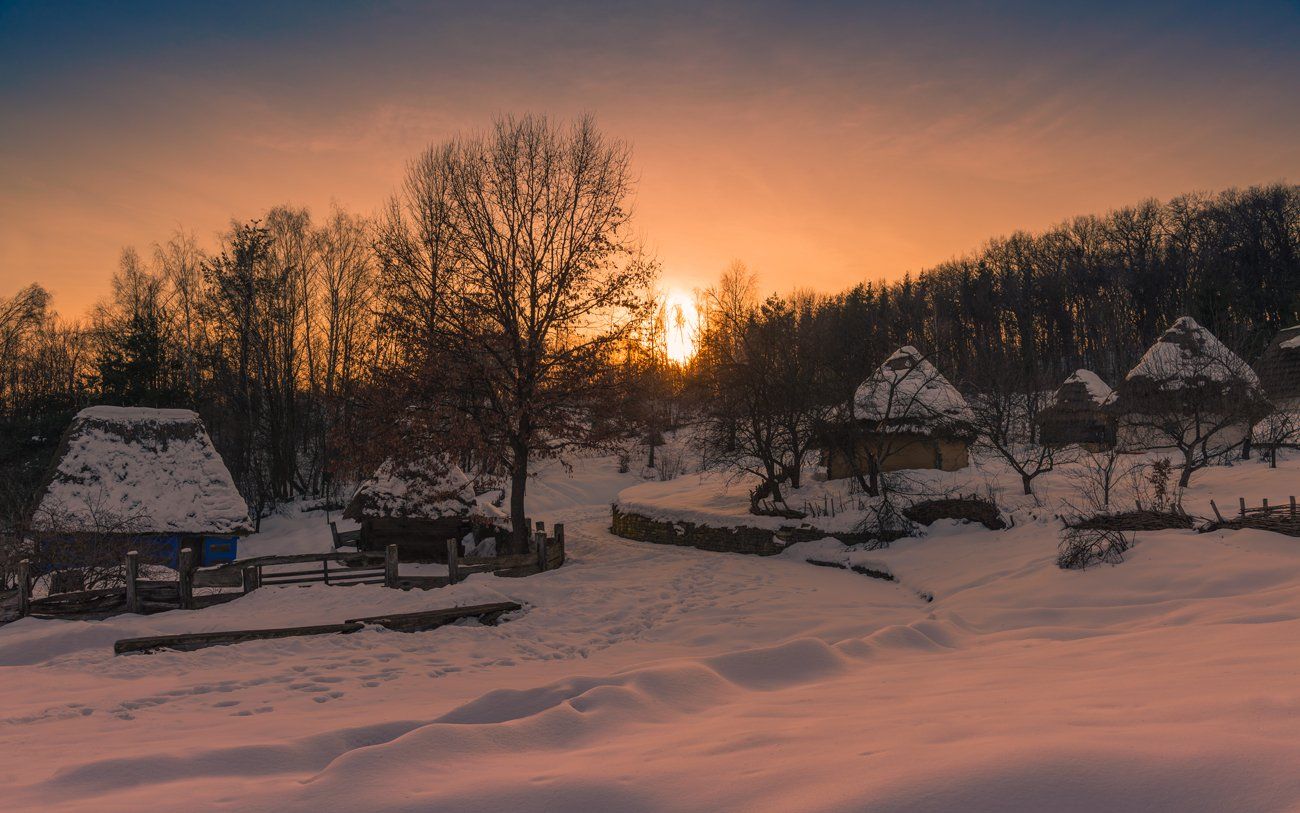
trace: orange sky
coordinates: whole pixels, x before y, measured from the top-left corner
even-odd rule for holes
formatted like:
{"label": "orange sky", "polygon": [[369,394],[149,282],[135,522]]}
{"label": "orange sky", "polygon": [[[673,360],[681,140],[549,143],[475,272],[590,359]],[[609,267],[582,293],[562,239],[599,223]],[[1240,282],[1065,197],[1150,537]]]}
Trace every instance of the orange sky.
{"label": "orange sky", "polygon": [[1158,196],[1300,178],[1300,12],[1294,4],[1264,3],[1216,11],[1194,5],[1152,6],[1139,15],[1120,6],[1074,11],[1038,3],[898,12],[856,4],[748,4],[702,10],[693,5],[556,6],[498,4],[430,11],[398,3],[347,10],[317,5],[233,6],[222,12],[19,3],[0,10],[0,296],[34,280],[52,288],[60,311],[76,315],[103,294],[123,245],[146,249],[181,226],[210,244],[232,217],[249,218],[282,201],[324,211],[333,200],[362,213],[372,211],[398,183],[404,162],[426,144],[487,123],[497,113],[530,111],[565,117],[592,111],[603,129],[633,143],[638,174],[637,225],[664,265],[667,287],[707,285],[731,259],[745,259],[771,289],[841,289],[863,279],[895,278],[975,248],[987,237]]}

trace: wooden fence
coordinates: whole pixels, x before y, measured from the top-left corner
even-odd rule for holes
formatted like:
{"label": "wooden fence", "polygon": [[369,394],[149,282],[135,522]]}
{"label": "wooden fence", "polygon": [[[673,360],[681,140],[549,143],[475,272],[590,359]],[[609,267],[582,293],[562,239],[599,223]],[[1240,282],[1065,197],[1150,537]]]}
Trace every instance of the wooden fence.
{"label": "wooden fence", "polygon": [[1262,499],[1260,506],[1248,506],[1245,497],[1239,498],[1237,514],[1225,518],[1213,500],[1210,503],[1217,521],[1207,526],[1206,531],[1221,528],[1252,528],[1266,530],[1291,536],[1300,536],[1300,510],[1295,496],[1291,496],[1284,502],[1270,504],[1269,499]]}
{"label": "wooden fence", "polygon": [[[392,589],[431,589],[457,583],[472,574],[489,572],[504,577],[522,577],[557,568],[565,562],[564,525],[556,524],[550,537],[538,521],[528,553],[491,557],[462,557],[459,540],[447,539],[448,576],[401,575],[396,545],[389,545],[383,554],[371,552],[338,552],[254,557],[199,570],[195,550],[188,547],[181,549],[177,581],[140,580],[138,552],[128,552],[124,562],[124,586],[59,594],[33,598],[29,561],[20,561],[17,597],[17,618],[29,615],[40,617],[104,617],[121,613],[149,613],[175,609],[197,609],[232,600],[261,587],[322,583],[328,585],[381,584]],[[231,589],[239,592],[195,594],[195,588]],[[300,565],[300,569],[284,570],[279,568]]]}

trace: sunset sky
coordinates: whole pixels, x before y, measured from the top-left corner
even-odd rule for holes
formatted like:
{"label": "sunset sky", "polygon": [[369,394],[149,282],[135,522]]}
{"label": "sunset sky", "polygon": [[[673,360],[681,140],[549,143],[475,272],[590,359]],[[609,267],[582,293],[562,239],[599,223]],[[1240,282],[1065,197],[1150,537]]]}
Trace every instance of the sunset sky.
{"label": "sunset sky", "polygon": [[0,3],[0,296],[34,280],[54,290],[60,311],[75,315],[105,293],[122,246],[148,247],[182,226],[211,246],[231,217],[251,218],[278,202],[305,205],[322,214],[333,199],[353,211],[372,212],[397,185],[406,159],[427,145],[506,113],[536,112],[564,118],[591,111],[605,131],[632,143],[639,180],[637,227],[664,265],[666,286],[682,289],[709,283],[732,258],[748,261],[769,289],[841,289],[864,279],[895,278],[975,248],[988,237],[1155,197],[1300,178],[1300,5],[1294,2],[1212,4],[912,4],[792,3],[788,4],[524,3],[423,4],[225,3],[183,10],[178,3]]}

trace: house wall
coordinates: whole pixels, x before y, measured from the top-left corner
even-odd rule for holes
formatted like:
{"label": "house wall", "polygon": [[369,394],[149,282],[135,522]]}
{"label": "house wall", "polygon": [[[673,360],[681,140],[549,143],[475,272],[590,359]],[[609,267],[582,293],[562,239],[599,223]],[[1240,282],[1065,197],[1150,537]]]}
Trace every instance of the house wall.
{"label": "house wall", "polygon": [[[937,469],[945,471],[955,471],[969,466],[968,444],[961,440],[935,438],[912,434],[894,433],[887,436],[872,434],[865,435],[854,450],[858,471],[867,471],[869,454],[874,453],[878,455],[883,447],[889,450],[881,470],[887,472],[908,469]],[[852,476],[854,470],[848,457],[838,448],[828,449],[826,462],[828,479],[839,479]]]}
{"label": "house wall", "polygon": [[[1169,443],[1167,435],[1142,425],[1133,425],[1121,419],[1118,426],[1116,436],[1116,445],[1119,451],[1125,453],[1141,453],[1151,451],[1176,450]],[[1243,441],[1250,429],[1247,423],[1228,426],[1218,431],[1212,437],[1209,449],[1211,455],[1221,453],[1238,445]],[[1215,424],[1211,422],[1203,422],[1201,431],[1209,431]],[[1189,440],[1195,437],[1196,432],[1189,430],[1184,436]]]}

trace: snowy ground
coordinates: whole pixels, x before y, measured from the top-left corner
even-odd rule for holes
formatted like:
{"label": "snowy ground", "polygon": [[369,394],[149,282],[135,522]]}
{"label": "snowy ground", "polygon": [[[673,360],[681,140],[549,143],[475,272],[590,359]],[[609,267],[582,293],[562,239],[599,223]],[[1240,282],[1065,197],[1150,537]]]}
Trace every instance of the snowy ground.
{"label": "snowy ground", "polygon": [[[425,593],[358,587],[267,588],[210,610],[85,622],[26,620],[0,628],[0,808],[127,810],[156,806],[241,810],[953,810],[1298,810],[1300,801],[1300,540],[1257,531],[1144,533],[1124,564],[1068,573],[1054,567],[1056,535],[1049,508],[1016,506],[1017,525],[1004,533],[948,523],[884,551],[848,552],[814,543],[770,559],[637,544],[608,535],[608,503],[637,478],[617,474],[611,461],[592,461],[568,477],[552,469],[533,489],[537,517],[567,523],[571,562],[559,571],[516,581],[476,575],[463,585]],[[195,652],[113,657],[114,638],[166,632],[337,621],[347,617],[497,599],[519,600],[526,610],[497,627],[467,625],[408,635],[384,631],[250,643]],[[1188,507],[1300,492],[1300,460],[1272,472],[1256,462],[1197,473]],[[320,514],[273,521],[250,548],[309,550],[329,536]],[[800,561],[809,552],[885,565],[901,580],[889,583]]]}

